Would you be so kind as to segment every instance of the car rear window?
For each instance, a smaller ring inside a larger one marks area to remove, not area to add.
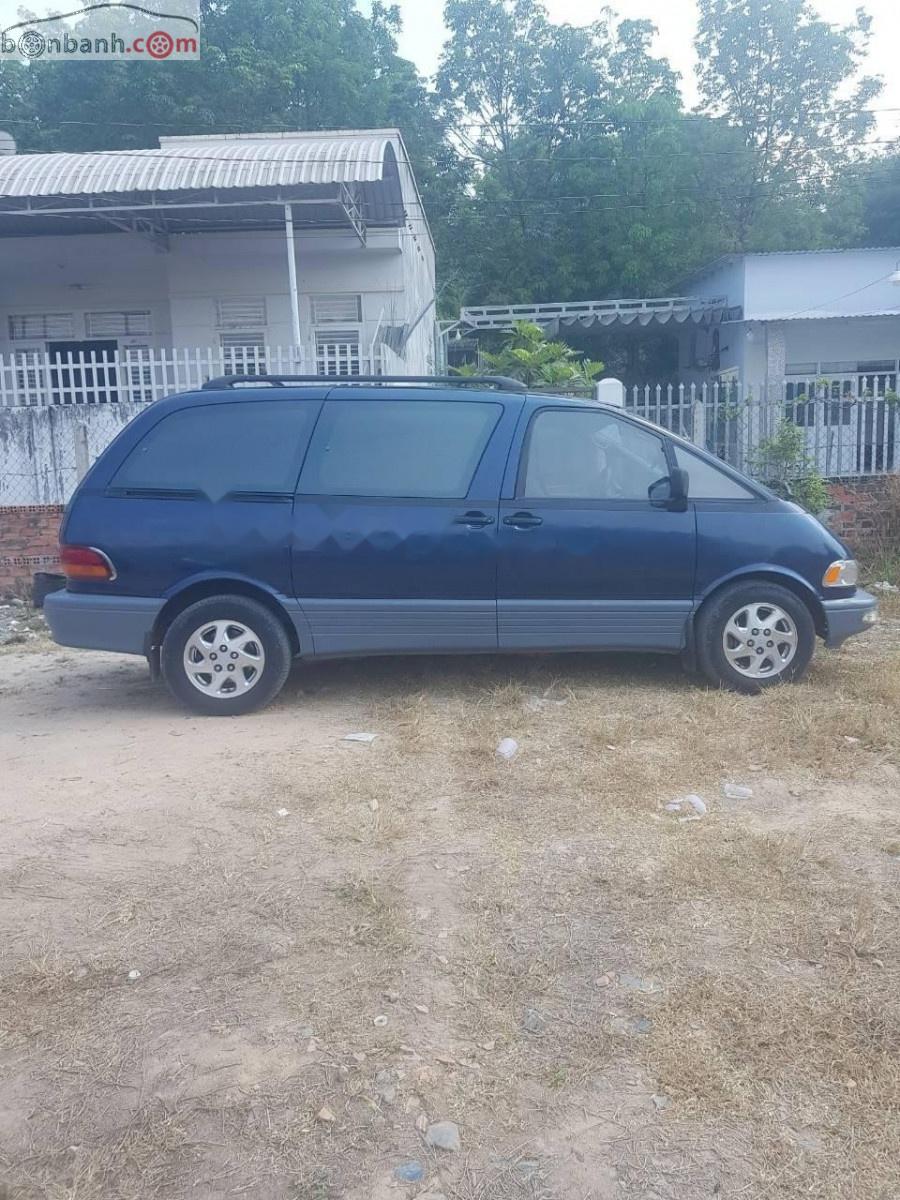
[[[165,417],[144,436],[117,471],[110,485],[115,489],[200,494],[214,501],[233,493],[293,493],[303,455],[319,405],[317,400],[284,400],[207,404],[180,410]]]
[[[327,401],[312,439],[298,489],[301,494],[409,498],[461,498],[467,495],[483,451],[502,411],[502,405],[490,402],[368,399]]]

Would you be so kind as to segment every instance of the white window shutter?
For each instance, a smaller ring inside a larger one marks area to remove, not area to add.
[[[242,297],[240,298],[221,298],[216,300],[216,324],[218,329],[233,329],[242,330],[266,327],[266,297]]]
[[[314,325],[338,323],[337,324],[357,323],[361,322],[361,295],[357,294],[329,294],[311,296],[312,318]]]
[[[114,338],[128,336],[149,336],[151,331],[149,309],[117,312],[91,312],[86,314],[86,335],[91,338]]]
[[[74,338],[74,318],[72,313],[45,313],[41,314],[33,314],[11,315],[8,321],[10,340],[68,340]]]

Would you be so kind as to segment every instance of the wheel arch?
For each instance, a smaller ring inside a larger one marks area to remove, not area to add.
[[[719,581],[709,590],[703,596],[693,615],[693,622],[694,629],[702,611],[719,595],[730,586],[761,580],[784,587],[795,595],[804,603],[812,616],[817,637],[825,637],[827,632],[827,622],[822,602],[813,589],[805,580],[791,572],[769,567],[752,567]]]
[[[177,616],[195,602],[219,595],[237,595],[255,600],[265,606],[281,623],[287,635],[293,656],[299,655],[302,649],[298,632],[286,609],[277,596],[264,587],[239,577],[216,576],[193,580],[168,598],[156,618],[151,635],[151,655],[158,661],[159,649],[168,628]]]

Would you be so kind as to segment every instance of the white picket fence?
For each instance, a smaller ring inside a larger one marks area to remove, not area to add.
[[[313,360],[294,347],[175,348],[171,349],[122,348],[108,354],[93,352],[52,356],[42,350],[20,350],[0,356],[0,407],[30,407],[148,403],[177,392],[196,389],[210,379],[223,376],[250,376],[264,374],[301,374],[339,377],[381,373],[378,353],[364,353],[354,343],[336,342],[320,345]]]
[[[81,475],[123,426],[148,403],[173,392],[201,386],[207,379],[222,375],[315,374],[346,378],[362,373],[377,373],[378,363],[358,355],[309,364],[283,351],[269,350],[235,361],[234,352],[164,351],[132,364],[125,350],[113,361],[67,365],[40,362],[28,367],[0,359],[0,506],[66,503]],[[900,408],[893,376],[866,377],[850,376],[825,380],[792,380],[766,392],[746,390],[735,384],[642,386],[627,388],[625,409],[683,436],[749,474],[765,480],[775,475],[765,454],[766,443],[786,421],[803,431],[809,465],[828,478],[852,478],[900,471]]]

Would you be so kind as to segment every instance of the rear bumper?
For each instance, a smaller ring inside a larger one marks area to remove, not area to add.
[[[877,598],[859,588],[853,596],[843,599],[823,601],[826,623],[825,645],[832,648],[841,645],[846,639],[871,627],[877,620]]]
[[[75,593],[63,590],[48,594],[44,601],[44,610],[54,640],[60,645],[141,655],[149,654],[151,630],[164,602],[157,598],[110,596]]]

